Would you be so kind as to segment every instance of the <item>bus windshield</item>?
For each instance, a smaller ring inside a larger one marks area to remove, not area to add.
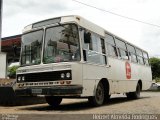
[[[48,63],[67,62],[74,61],[79,61],[80,59],[80,53],[78,29],[76,25],[72,24],[68,24],[64,25],[61,25],[47,28],[46,30],[45,39],[44,53],[43,57],[43,61],[45,64]]]
[[[22,50],[21,55],[21,63],[22,67],[24,65],[31,65],[40,64],[41,60],[41,52],[42,48],[43,34],[43,30],[39,30],[37,31],[31,32],[23,35],[22,38],[22,45],[21,52]]]

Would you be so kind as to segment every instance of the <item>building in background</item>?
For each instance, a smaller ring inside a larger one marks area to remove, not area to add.
[[[8,53],[7,54],[7,59],[8,65],[14,62],[19,62],[20,55],[21,43],[21,35],[14,35],[16,36],[11,36],[3,38],[2,37],[1,44],[1,48],[2,52]]]

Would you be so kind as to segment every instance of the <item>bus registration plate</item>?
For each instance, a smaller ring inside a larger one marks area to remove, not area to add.
[[[35,94],[41,94],[42,93],[42,89],[32,89],[32,93]]]

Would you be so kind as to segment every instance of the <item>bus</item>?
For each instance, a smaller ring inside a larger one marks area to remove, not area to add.
[[[140,98],[140,94],[141,90],[146,90],[150,87],[152,80],[151,68],[149,64],[149,58],[148,53],[144,50],[117,36],[111,33],[99,26],[93,23],[82,17],[75,15],[71,15],[67,16],[63,16],[49,19],[37,22],[29,25],[24,28],[22,38],[21,45],[20,66],[16,73],[16,78],[17,82],[15,91],[18,96],[42,96],[46,98],[47,103],[53,107],[58,107],[60,104],[63,98],[87,98],[90,103],[94,106],[99,106],[107,102],[112,94],[117,94],[124,93],[129,98],[135,99]]]

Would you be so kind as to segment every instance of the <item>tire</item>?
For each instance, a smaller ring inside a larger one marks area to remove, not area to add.
[[[110,99],[110,96],[112,95],[106,94],[104,99],[104,103],[108,103]]]
[[[62,102],[62,98],[61,97],[49,96],[45,96],[46,102],[51,106],[55,108],[57,108],[60,104]]]
[[[98,83],[95,93],[95,96],[89,97],[88,99],[92,106],[101,106],[104,102],[105,100],[105,96],[104,87],[101,81],[100,83]]]
[[[128,99],[139,99],[140,98],[140,94],[141,88],[138,82],[136,89],[136,90],[137,91],[133,92],[126,93]]]

